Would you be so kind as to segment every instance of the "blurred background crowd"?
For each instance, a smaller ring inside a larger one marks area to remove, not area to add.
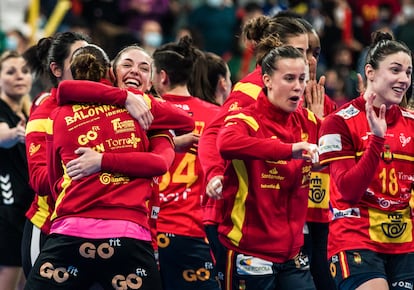
[[[326,93],[339,105],[357,96],[357,72],[363,73],[363,65],[366,48],[370,41],[371,32],[379,29],[393,33],[396,39],[404,41],[413,51],[414,47],[414,0],[290,0],[116,0],[0,0],[0,52],[7,50],[23,51],[42,37],[48,36],[58,31],[81,31],[91,36],[94,43],[101,45],[111,58],[123,47],[129,44],[138,43],[150,53],[161,44],[177,39],[186,34],[191,35],[195,44],[200,48],[220,55],[230,66],[233,84],[253,69],[255,62],[251,49],[240,39],[241,27],[248,19],[260,15],[273,15],[283,10],[291,10],[301,15],[311,23],[320,35],[322,48],[318,66],[318,74],[326,76]]]

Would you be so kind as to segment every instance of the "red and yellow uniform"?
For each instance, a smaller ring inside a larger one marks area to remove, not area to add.
[[[226,161],[226,170],[224,176],[223,192],[224,204],[224,220],[219,226],[220,241],[229,249],[277,263],[283,263],[298,255],[303,244],[303,228],[306,219],[311,163],[301,160],[292,160],[292,143],[305,141],[316,144],[319,122],[313,113],[304,108],[300,107],[293,113],[286,113],[274,107],[262,94],[256,103],[227,117],[224,126],[220,131],[217,142],[221,155]]]
[[[52,220],[68,216],[77,217],[119,219],[127,220],[148,228],[148,211],[146,203],[152,194],[152,181],[150,177],[163,174],[168,168],[167,162],[157,155],[148,152],[149,142],[145,132],[140,128],[138,123],[129,116],[126,109],[108,105],[65,105],[54,110],[49,118],[52,120],[48,137],[48,154],[49,176],[50,184],[54,187],[55,210],[52,216]],[[64,172],[65,164],[78,157],[74,152],[77,148],[83,146],[90,147],[99,152],[104,153],[102,161],[102,171],[76,181],[71,180]],[[148,166],[142,166],[146,159]],[[110,211],[114,207],[117,211]],[[133,178],[137,176],[142,178]]]
[[[201,204],[205,189],[204,178],[196,146],[191,146],[183,151],[176,151],[176,155],[174,161],[167,174],[162,177],[162,181],[160,185],[160,202],[161,208],[159,217],[157,223],[158,231],[191,237],[200,237],[204,238],[205,234],[202,221],[203,214]],[[162,96],[164,99],[187,112],[193,119],[195,123],[194,133],[202,135],[205,128],[209,123],[218,111],[219,107],[195,97],[181,96],[167,94]]]
[[[34,199],[29,209],[26,213],[26,217],[45,234],[49,234],[50,224],[50,217],[54,208],[54,202],[51,197],[51,193],[47,175],[46,154],[46,131],[48,118],[52,110],[56,108],[56,89],[52,89],[49,96],[39,96],[43,99],[40,103],[34,102],[28,123],[26,129],[26,153],[28,161],[29,175],[29,180],[31,187],[35,190],[36,194]]]
[[[337,112],[327,117],[322,124],[319,143],[320,151],[320,161],[322,165],[330,164],[331,182],[331,204],[333,219],[330,225],[328,252],[330,257],[342,251],[354,249],[367,249],[378,253],[393,254],[405,253],[414,251],[412,210],[411,206],[414,165],[414,141],[411,136],[414,131],[414,115],[406,110],[395,105],[386,111],[387,132],[384,138],[372,135],[367,120],[365,109],[365,101],[362,96],[352,101]]]

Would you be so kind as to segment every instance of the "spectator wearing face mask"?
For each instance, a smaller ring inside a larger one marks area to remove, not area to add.
[[[412,50],[414,49],[414,0],[404,0],[402,5],[402,9],[400,15],[398,15],[397,20],[399,23],[395,30],[395,38],[406,43],[408,47]]]
[[[162,27],[158,21],[152,20],[146,20],[142,25],[141,34],[140,32],[141,44],[142,48],[146,51],[147,51],[151,56],[154,51],[157,48],[162,44],[163,40],[163,34]]]
[[[121,20],[126,27],[132,31],[141,31],[144,23],[148,20],[154,20],[159,22],[166,29],[167,25],[171,25],[168,22],[168,14],[170,10],[169,0],[120,0],[114,2],[118,2],[118,6],[121,13]]]

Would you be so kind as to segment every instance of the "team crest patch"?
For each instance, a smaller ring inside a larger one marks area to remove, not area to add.
[[[336,115],[338,115],[344,118],[344,119],[348,119],[358,114],[359,114],[360,110],[359,110],[352,105],[348,106],[348,107],[341,110],[336,113]]]
[[[360,264],[362,263],[362,259],[361,255],[357,252],[353,252],[352,255],[353,255],[353,259],[355,263],[356,264]]]
[[[390,149],[390,146],[388,145],[384,145],[384,150],[381,154],[381,157],[386,164],[387,162],[387,164],[392,162],[393,160],[393,154]]]

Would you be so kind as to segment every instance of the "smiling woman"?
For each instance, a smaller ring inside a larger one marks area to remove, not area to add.
[[[33,199],[34,193],[30,187],[25,149],[25,131],[26,121],[28,117],[23,110],[23,97],[29,93],[32,83],[31,71],[23,57],[16,52],[6,51],[0,58],[0,182],[1,193],[0,206],[0,252],[4,253],[0,257],[0,284],[3,288],[12,289],[21,289],[16,287],[22,276],[22,264],[21,247],[25,217],[25,213]]]
[[[322,124],[319,142],[321,165],[329,165],[332,188],[330,201],[334,216],[329,228],[328,253],[331,263],[331,271],[335,274],[335,282],[340,290],[356,289],[360,290],[375,289],[379,290],[404,289],[406,285],[414,285],[414,236],[412,214],[412,178],[406,178],[414,172],[414,142],[410,141],[414,131],[414,114],[398,106],[411,83],[412,67],[411,51],[405,44],[393,40],[390,34],[382,32],[376,32],[366,58],[365,73],[367,81],[366,90],[357,98],[346,104],[335,114],[328,116]]]

